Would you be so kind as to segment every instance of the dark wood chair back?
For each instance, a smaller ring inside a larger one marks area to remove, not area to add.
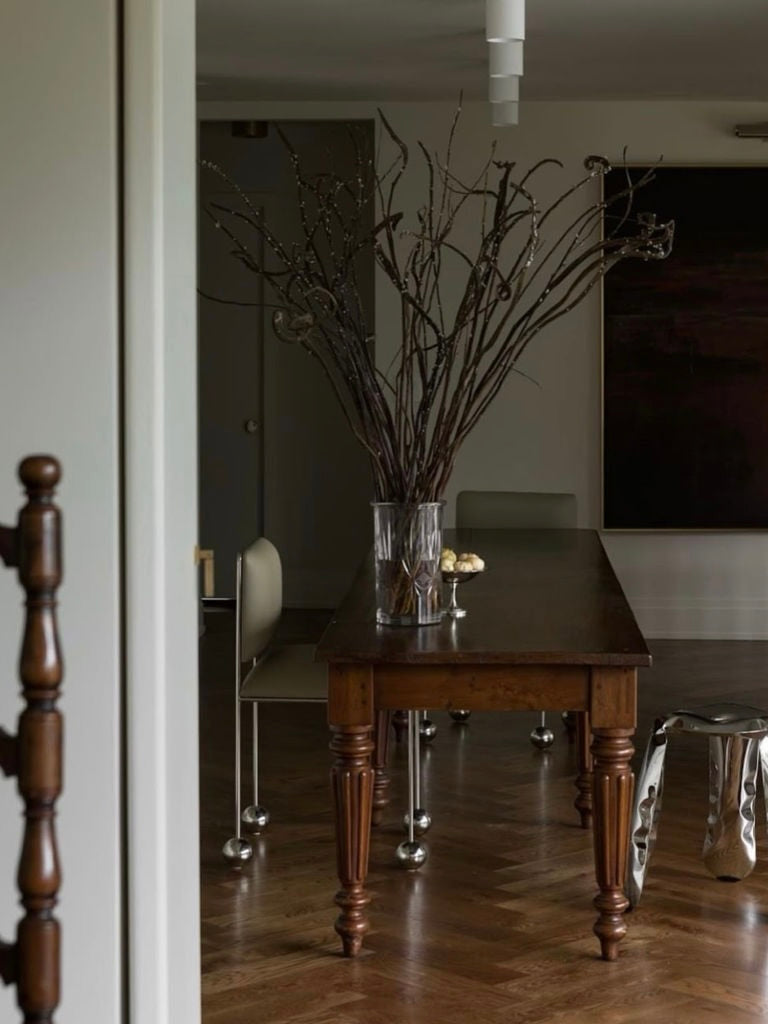
[[[15,737],[0,727],[0,766],[6,776],[16,777],[24,808],[24,829],[17,879],[24,914],[18,923],[15,943],[0,943],[0,976],[5,983],[17,985],[17,1001],[25,1022],[40,1024],[52,1023],[60,992],[60,924],[53,915],[61,882],[54,824],[56,801],[61,791],[62,767],[62,716],[57,709],[62,671],[56,620],[56,592],[61,579],[61,516],[52,498],[61,473],[57,459],[38,454],[22,460],[18,472],[29,499],[19,512],[17,527],[0,527],[0,556],[7,567],[15,567],[26,596],[26,613],[21,644],[19,672],[25,706],[19,717]]]

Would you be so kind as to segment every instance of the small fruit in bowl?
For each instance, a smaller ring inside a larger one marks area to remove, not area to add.
[[[466,552],[460,554],[457,560],[471,565],[471,569],[465,571],[482,572],[485,568],[485,561],[474,552]]]
[[[471,573],[480,572],[485,569],[485,561],[473,552],[466,552],[462,553],[457,556],[455,552],[449,548],[444,548],[441,553],[440,564],[440,568],[442,572]]]

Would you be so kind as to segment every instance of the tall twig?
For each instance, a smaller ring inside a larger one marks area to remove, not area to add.
[[[584,206],[579,197],[612,169],[604,158],[587,157],[585,175],[541,209],[531,190],[540,173],[563,166],[554,159],[541,159],[515,181],[515,163],[496,159],[494,149],[468,183],[452,169],[452,154],[460,113],[453,119],[444,160],[419,142],[415,148],[426,176],[425,206],[413,212],[417,226],[412,229],[398,201],[401,184],[413,171],[408,147],[380,110],[380,148],[394,147],[394,157],[379,151],[376,162],[352,129],[355,174],[344,178],[332,165],[320,174],[304,173],[300,154],[282,129],[277,132],[287,150],[294,177],[301,233],[298,242],[279,239],[235,183],[216,164],[203,164],[229,184],[240,207],[210,203],[205,211],[233,245],[233,255],[270,285],[277,337],[300,344],[323,367],[354,434],[370,456],[376,500],[418,503],[441,498],[460,447],[499,392],[534,336],[582,302],[615,263],[627,258],[664,259],[671,250],[674,225],[633,213],[635,194],[654,177],[651,170],[634,180],[627,169],[623,187]],[[388,369],[375,365],[372,326],[359,288],[360,259],[370,251],[399,296],[400,345]],[[270,264],[255,257],[263,246]],[[249,247],[247,232],[261,244]]]

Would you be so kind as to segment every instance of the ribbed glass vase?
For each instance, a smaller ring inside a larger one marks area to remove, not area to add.
[[[441,596],[440,557],[442,546],[442,518],[444,502],[413,504],[373,502],[376,593],[376,622],[387,625],[417,625],[437,623],[441,618]]]

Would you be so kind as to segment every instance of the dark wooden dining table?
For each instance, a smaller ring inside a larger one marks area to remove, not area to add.
[[[604,959],[614,960],[626,931],[624,885],[634,777],[630,765],[636,721],[637,669],[652,663],[648,649],[596,531],[589,530],[446,530],[443,542],[457,550],[477,552],[488,567],[459,593],[468,616],[429,626],[391,627],[375,623],[373,559],[366,560],[317,647],[317,659],[328,662],[330,745],[334,757],[331,774],[336,817],[338,875],[342,886],[335,899],[340,911],[335,927],[347,956],[358,955],[368,926],[366,882],[371,824],[379,821],[387,800],[386,758],[391,714],[394,709],[565,710],[576,712],[579,747],[576,807],[584,827],[593,826],[596,885],[594,930]]]

